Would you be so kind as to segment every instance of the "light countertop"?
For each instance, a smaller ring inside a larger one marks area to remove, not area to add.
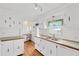
[[[0,41],[8,41],[13,40],[24,39],[20,36],[14,36],[10,37],[4,37],[0,38]]]
[[[42,36],[43,37],[37,37],[40,38],[46,40],[50,42],[58,44],[71,48],[79,51],[79,42],[69,40],[58,38],[56,38],[57,40],[52,39],[54,38],[50,39],[50,36],[49,39]],[[36,37],[38,36],[34,36]]]

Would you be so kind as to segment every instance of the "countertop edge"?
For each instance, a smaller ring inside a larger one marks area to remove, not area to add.
[[[54,40],[49,40],[41,37],[37,37],[40,38],[46,40],[50,42],[56,43],[57,44],[62,45],[66,47],[74,49],[79,51],[79,48],[76,48],[65,44],[57,42]],[[34,36],[36,37],[38,36]],[[61,38],[61,40],[62,40],[62,39]],[[73,42],[74,42],[74,41],[73,40]]]

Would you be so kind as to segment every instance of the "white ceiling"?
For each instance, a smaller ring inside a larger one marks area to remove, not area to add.
[[[63,3],[38,3],[38,5],[40,5],[42,7],[43,11],[41,13],[40,9],[35,10],[35,6],[34,3],[0,3],[0,15],[16,15],[23,16],[27,19],[31,19],[37,16],[38,15],[42,14],[52,9],[52,10],[57,8],[63,6]]]

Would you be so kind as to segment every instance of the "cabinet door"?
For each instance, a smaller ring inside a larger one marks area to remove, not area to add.
[[[18,39],[20,40],[14,40],[14,53],[15,55],[19,55],[24,53],[24,40],[22,39]]]
[[[49,56],[56,56],[56,44],[48,41],[44,40],[44,55]]]
[[[6,42],[2,42],[1,48],[2,54],[1,52],[2,56],[10,56],[14,55],[13,52],[13,41],[4,41]]]
[[[34,37],[35,47],[36,50],[38,46],[37,42],[37,38],[35,37]]]
[[[39,38],[36,38],[35,41],[35,47],[39,52],[43,54],[43,49],[45,45],[44,46],[43,42],[44,44],[43,39]]]
[[[41,45],[40,38],[36,38],[35,41],[36,39],[35,44],[35,48],[39,51],[41,51]]]
[[[33,35],[31,40],[35,43],[35,37]]]
[[[71,48],[66,47],[61,45],[58,45],[57,51],[57,55],[60,56],[78,56],[79,55],[79,51],[75,50]]]
[[[44,44],[42,48],[43,48],[42,53],[43,51],[43,55],[48,56],[49,54],[48,52],[49,48],[48,50],[49,46],[48,48],[47,44]]]
[[[41,38],[40,40],[40,38],[36,38],[35,41],[36,43],[40,43]]]
[[[1,44],[0,44],[0,56],[1,56]],[[1,43],[1,42],[0,42]]]
[[[50,42],[48,46],[48,52],[49,54],[47,55],[52,56],[56,56],[56,45],[57,44],[53,43]]]
[[[37,42],[37,38],[35,37],[33,37],[33,41],[34,41],[36,45]]]
[[[40,38],[35,37],[34,41],[35,39],[35,49],[37,49],[38,51],[40,44]]]
[[[42,52],[43,47],[42,49],[43,46],[43,42],[44,43],[42,39],[39,38],[39,43],[38,41],[39,45],[40,52]]]
[[[40,45],[40,50],[42,51],[40,51],[43,55],[48,56],[48,45],[47,41],[42,39],[40,43],[41,47]]]

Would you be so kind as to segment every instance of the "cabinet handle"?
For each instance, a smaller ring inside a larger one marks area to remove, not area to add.
[[[45,47],[42,48],[45,49]]]
[[[57,45],[56,48],[58,47]]]
[[[39,44],[38,45],[39,47]]]
[[[52,50],[50,50],[50,54],[52,54]]]
[[[18,45],[18,50],[20,48]]]
[[[41,43],[41,40],[40,41]]]
[[[9,52],[9,47],[7,51]]]
[[[40,51],[42,51],[41,49]]]

